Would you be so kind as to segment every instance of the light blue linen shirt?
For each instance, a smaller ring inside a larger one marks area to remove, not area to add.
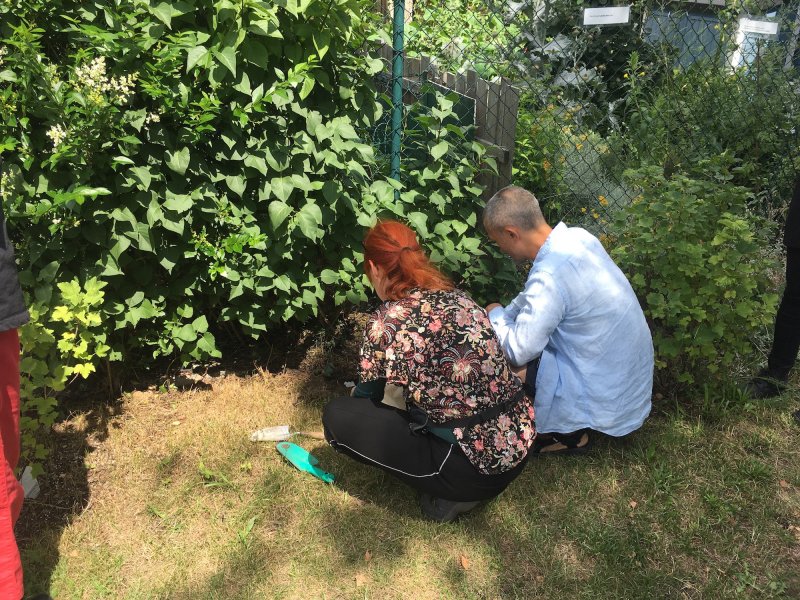
[[[627,279],[595,237],[585,230],[559,223],[551,232],[533,262],[524,290],[508,306],[494,308],[488,316],[511,364],[522,366],[541,355],[536,384],[535,408],[537,429],[543,432],[567,433],[589,428],[614,436],[621,436],[639,428],[650,413],[654,362],[652,338],[640,305]]]

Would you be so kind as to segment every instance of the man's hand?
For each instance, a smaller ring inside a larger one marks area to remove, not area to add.
[[[485,310],[486,310],[487,314],[492,310],[495,308],[499,307],[502,308],[502,305],[498,303],[492,303],[488,305]]]

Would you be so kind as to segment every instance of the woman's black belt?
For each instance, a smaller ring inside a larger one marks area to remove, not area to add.
[[[469,416],[452,419],[438,423],[433,422],[426,411],[419,407],[412,405],[409,410],[410,421],[409,428],[412,434],[422,434],[431,433],[450,443],[457,443],[453,430],[457,428],[469,428],[495,418],[509,411],[526,397],[524,390],[519,390],[512,398]]]

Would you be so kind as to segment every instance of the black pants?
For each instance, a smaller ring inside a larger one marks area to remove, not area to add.
[[[457,445],[451,444],[431,434],[411,434],[406,413],[366,398],[340,397],[329,402],[323,413],[323,424],[326,438],[333,448],[365,464],[377,467],[393,475],[414,488],[440,498],[456,501],[472,501],[489,499],[501,493],[523,470],[525,461],[509,471],[496,475],[482,475],[469,461]]]
[[[776,316],[773,345],[768,361],[768,374],[777,379],[786,380],[800,349],[800,248],[787,248],[786,271],[786,287]]]

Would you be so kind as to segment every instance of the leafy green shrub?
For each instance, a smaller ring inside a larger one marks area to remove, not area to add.
[[[542,206],[547,218],[551,220],[561,213],[562,207],[558,199],[564,191],[563,183],[565,158],[562,151],[566,141],[566,131],[573,123],[573,113],[553,104],[548,104],[540,108],[536,99],[526,95],[522,99],[518,115],[513,170],[514,183],[539,195],[546,190],[548,195],[557,199]]]
[[[776,267],[762,250],[769,242],[758,234],[757,217],[747,211],[748,190],[732,184],[731,158],[724,154],[718,158],[700,163],[692,174],[677,173],[668,179],[659,165],[626,172],[627,179],[642,191],[618,217],[611,255],[628,275],[652,325],[657,367],[678,382],[687,383],[721,381],[735,361],[752,353],[751,337],[760,329],[771,325],[778,296],[771,292],[769,273]]]
[[[360,0],[261,3],[256,0],[146,3],[100,0],[90,3],[54,2],[15,8],[1,7],[0,44],[6,51],[0,71],[0,96],[4,105],[0,134],[6,170],[3,181],[14,189],[4,192],[11,235],[16,240],[27,293],[39,296],[39,273],[55,264],[52,282],[89,281],[93,276],[108,284],[100,312],[112,361],[141,348],[153,356],[174,354],[185,360],[218,354],[212,330],[221,322],[233,322],[255,337],[280,320],[318,316],[346,299],[357,300],[365,295],[358,267],[364,210],[361,200],[370,185],[373,150],[358,137],[380,114],[370,78],[382,64],[368,55],[369,12]],[[321,279],[323,270],[337,275]]]
[[[521,32],[514,22],[505,24],[499,10],[480,0],[417,0],[414,5],[414,17],[406,27],[407,50],[411,56],[424,55],[435,59],[440,69],[454,73],[464,68],[473,69],[486,79],[501,75],[508,75],[513,71],[507,55],[514,40]]]
[[[477,180],[483,170],[497,170],[494,160],[487,156],[485,147],[473,139],[471,128],[457,125],[458,118],[454,110],[456,96],[432,92],[436,104],[429,108],[421,102],[411,105],[409,118],[418,124],[415,130],[407,133],[403,143],[402,184],[392,181],[375,183],[372,187],[374,194],[365,197],[364,202],[374,203],[374,211],[387,213],[404,219],[413,227],[431,254],[431,258],[461,286],[471,292],[478,302],[495,301],[500,297],[507,298],[517,290],[519,283],[513,264],[499,254],[481,231],[484,187]],[[395,201],[395,190],[400,191]]]
[[[373,24],[367,0],[278,1],[123,2],[100,0],[91,3],[47,2],[0,5],[0,151],[4,160],[0,192],[22,269],[21,278],[34,320],[23,331],[26,448],[42,457],[33,437],[37,428],[53,423],[56,395],[72,378],[85,376],[104,361],[147,361],[162,355],[185,361],[219,355],[213,332],[234,325],[255,338],[283,320],[322,318],[366,297],[360,243],[364,228],[388,210],[416,225],[449,270],[471,289],[486,289],[494,255],[484,256],[477,228],[481,189],[474,183],[484,150],[448,119],[446,101],[419,117],[426,129],[409,143],[419,150],[408,165],[400,202],[395,202],[395,190],[402,185],[382,177],[372,147],[364,142],[381,111],[371,79],[382,64],[369,56]]]
[[[20,422],[23,456],[32,467],[35,477],[41,470],[40,462],[46,455],[46,447],[40,440],[42,431],[53,425],[57,415],[57,393],[63,390],[69,382],[77,378],[85,378],[95,371],[97,362],[107,357],[110,349],[104,342],[106,335],[103,330],[100,308],[103,302],[105,283],[91,277],[82,288],[77,280],[58,283],[55,293],[43,295],[41,290],[47,290],[48,279],[55,274],[55,265],[39,272],[40,294],[39,299],[27,297],[31,320],[20,329],[21,360],[20,364],[21,394],[24,404]]]

